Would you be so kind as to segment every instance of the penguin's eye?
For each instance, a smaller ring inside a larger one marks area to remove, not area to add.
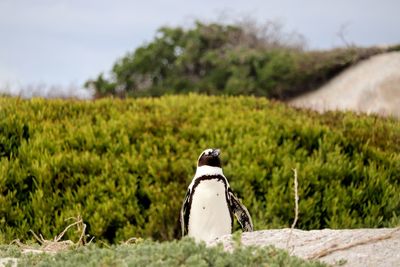
[[[209,156],[212,152],[212,151],[213,150],[209,149],[205,151],[204,154],[205,156]]]

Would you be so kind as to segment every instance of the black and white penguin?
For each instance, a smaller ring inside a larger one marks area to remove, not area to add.
[[[197,241],[209,241],[223,235],[232,233],[233,223],[233,213],[244,231],[253,231],[253,226],[250,214],[247,209],[233,193],[226,178],[223,173],[221,166],[220,153],[220,149],[207,149],[201,153],[198,159],[197,169],[194,177],[189,187],[184,201],[182,207],[180,216],[182,235],[187,235],[194,238]]]

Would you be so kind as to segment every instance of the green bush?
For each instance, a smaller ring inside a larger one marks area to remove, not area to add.
[[[145,241],[134,245],[121,245],[104,248],[93,246],[84,247],[79,249],[55,254],[42,253],[38,254],[21,254],[18,248],[7,246],[0,247],[0,257],[18,257],[18,266],[75,266],[163,266],[258,266],[294,266],[298,267],[327,266],[326,264],[314,261],[306,261],[296,257],[289,256],[287,252],[270,247],[262,248],[237,246],[232,252],[225,252],[222,246],[206,247],[205,243],[197,244],[188,238],[178,241],[158,243],[149,241]]]
[[[207,147],[221,147],[224,171],[233,189],[251,212],[256,229],[287,227],[292,223],[294,214],[293,179],[292,168],[297,168],[299,179],[300,214],[297,226],[302,229],[373,227],[395,226],[399,224],[400,198],[399,194],[400,146],[400,127],[398,121],[370,116],[359,116],[349,113],[330,113],[322,115],[309,111],[296,110],[281,104],[251,97],[211,97],[195,95],[128,100],[106,99],[91,101],[55,100],[0,98],[1,133],[0,184],[0,242],[8,242],[16,238],[32,239],[29,228],[49,239],[61,232],[67,223],[66,219],[80,214],[88,225],[88,233],[108,242],[115,242],[135,236],[160,240],[170,240],[180,236],[178,215],[187,187],[195,172],[197,156]]]
[[[179,27],[174,28],[166,27],[159,29],[153,41],[138,48],[116,61],[107,80],[101,73],[97,79],[87,81],[86,86],[94,88],[98,96],[114,95],[119,96],[158,96],[166,94],[172,94],[194,92],[215,95],[225,94],[232,95],[243,95],[264,96],[277,99],[287,99],[311,90],[315,90],[347,67],[373,55],[394,49],[364,48],[351,47],[329,51],[303,51],[301,42],[286,40],[287,33],[280,31],[279,25],[271,23],[263,27],[240,25],[208,24],[197,22],[194,27],[186,29]]]

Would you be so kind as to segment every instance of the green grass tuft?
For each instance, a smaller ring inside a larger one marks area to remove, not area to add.
[[[206,247],[205,243],[197,244],[192,240],[186,238],[179,241],[165,242],[159,243],[151,241],[145,241],[138,244],[130,245],[119,245],[108,248],[101,248],[93,245],[75,250],[53,254],[21,254],[15,253],[16,247],[0,246],[0,257],[17,257],[19,266],[74,266],[72,267],[84,266],[192,266],[299,266],[308,267],[327,266],[319,262],[314,262],[306,261],[296,257],[290,256],[285,251],[276,249],[272,247],[261,248],[253,247],[236,247],[234,251],[230,252],[224,251],[222,245],[211,247]]]

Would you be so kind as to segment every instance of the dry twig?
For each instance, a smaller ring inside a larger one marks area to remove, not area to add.
[[[376,237],[372,237],[367,239],[362,240],[353,242],[342,246],[338,246],[338,244],[333,244],[328,248],[322,250],[307,257],[307,259],[313,260],[321,258],[333,253],[337,251],[345,250],[354,247],[358,246],[372,243],[392,238],[395,233],[396,232],[400,230],[400,226],[394,229],[394,230],[387,234]]]
[[[293,251],[294,249],[294,245],[293,247],[289,249],[291,238],[292,240],[293,231],[297,223],[298,217],[298,203],[299,199],[298,194],[298,184],[297,169],[293,169],[294,175],[294,185],[295,203],[295,217],[293,223],[292,223],[288,239],[286,245],[287,250],[290,250],[290,255]]]

